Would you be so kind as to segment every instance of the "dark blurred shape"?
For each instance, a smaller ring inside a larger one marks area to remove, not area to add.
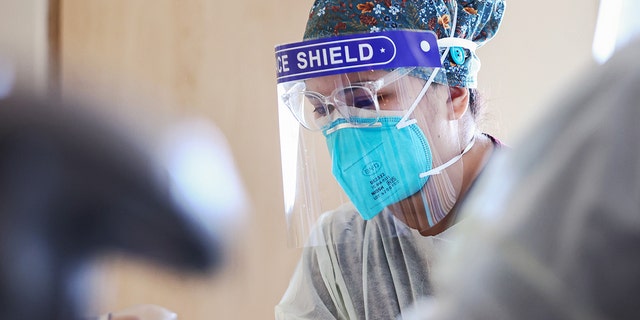
[[[90,291],[80,279],[83,270],[96,257],[112,252],[125,253],[185,272],[210,272],[219,262],[220,249],[215,237],[172,200],[166,176],[141,145],[114,123],[91,112],[80,103],[67,103],[54,100],[29,97],[28,93],[18,92],[0,103],[0,318],[8,320],[17,319],[79,319]]]

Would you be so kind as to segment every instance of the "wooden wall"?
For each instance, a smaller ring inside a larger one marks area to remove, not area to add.
[[[139,303],[159,304],[177,312],[181,319],[267,319],[273,317],[273,309],[286,288],[300,250],[287,248],[283,208],[275,78],[274,45],[297,40],[301,37],[309,5],[306,1],[129,0],[90,1],[84,0],[61,0],[60,5],[60,77],[63,94],[82,93],[100,97],[115,109],[146,103],[151,117],[155,110],[180,114],[195,113],[214,121],[227,138],[251,201],[251,210],[234,247],[233,258],[223,272],[204,279],[181,276],[143,263],[119,259],[105,261],[103,270],[108,274],[102,279],[102,299],[96,308],[100,311],[115,310]]]

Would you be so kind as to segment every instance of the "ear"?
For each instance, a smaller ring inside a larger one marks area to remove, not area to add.
[[[458,87],[450,87],[450,93],[453,109],[453,120],[459,120],[465,113],[469,107],[469,92],[468,88]]]

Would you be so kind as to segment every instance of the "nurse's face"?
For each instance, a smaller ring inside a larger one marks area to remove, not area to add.
[[[432,167],[436,167],[451,159],[460,153],[460,128],[454,114],[448,86],[433,84],[427,89],[426,94],[419,98],[427,82],[419,77],[405,76],[375,91],[375,98],[378,103],[381,117],[393,116],[400,117],[406,115],[417,100],[417,105],[408,118],[416,121],[429,143],[432,159]],[[384,71],[371,71],[320,78],[307,81],[307,89],[315,91],[327,96],[334,95],[345,87],[363,85],[376,81],[389,73]],[[425,204],[419,192],[391,206],[392,212],[408,225],[413,228],[421,231],[430,229],[425,213]],[[447,174],[441,174],[430,177],[433,186],[446,186],[454,192],[459,189],[459,174],[462,169],[462,162],[458,162],[447,170]],[[429,195],[429,198],[440,199],[436,188],[434,195]],[[435,188],[425,189],[426,193],[433,193]],[[398,152],[406,151],[399,148]]]
[[[427,138],[434,154],[434,166],[439,165],[439,159],[449,159],[459,152],[459,135],[456,126],[451,126],[452,114],[448,86],[432,84],[427,91],[409,117],[409,119],[415,119]],[[404,116],[415,102],[427,82],[423,79],[410,76],[405,76],[370,92],[374,95],[366,99],[362,98],[355,103],[358,108],[367,109],[375,109],[372,99],[377,100],[381,116]],[[322,77],[306,80],[306,89],[320,94],[325,97],[339,98],[344,96],[345,88],[360,87],[371,87],[374,82],[388,75],[389,71],[377,70]],[[335,108],[329,107],[329,112],[336,112]]]

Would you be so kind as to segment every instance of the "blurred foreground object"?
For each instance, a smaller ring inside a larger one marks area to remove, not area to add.
[[[33,98],[30,93],[18,91],[0,103],[0,313],[3,320],[22,319],[79,319],[89,299],[89,286],[82,277],[94,258],[112,252],[129,254],[185,272],[209,272],[221,263],[221,246],[217,235],[208,226],[203,226],[202,215],[189,212],[190,207],[179,203],[172,194],[170,176],[154,157],[124,130],[108,119],[93,113],[80,102],[71,103]]]
[[[174,199],[196,217],[209,232],[217,235],[223,250],[232,250],[238,239],[238,234],[246,220],[246,214],[249,210],[249,201],[240,177],[230,148],[223,133],[213,124],[205,119],[193,117],[177,121],[164,131],[157,151],[158,157],[166,168],[172,182],[170,190]]]
[[[640,55],[640,42],[636,41],[616,54],[604,65],[587,73],[588,77],[552,109],[552,113],[524,137],[513,151],[490,165],[463,210],[467,217],[460,232],[461,241],[438,269],[439,289],[436,300],[424,304],[414,319],[636,319],[640,313],[636,297],[640,296],[640,156],[640,67],[637,59]],[[492,193],[496,202],[483,201],[485,193]]]

